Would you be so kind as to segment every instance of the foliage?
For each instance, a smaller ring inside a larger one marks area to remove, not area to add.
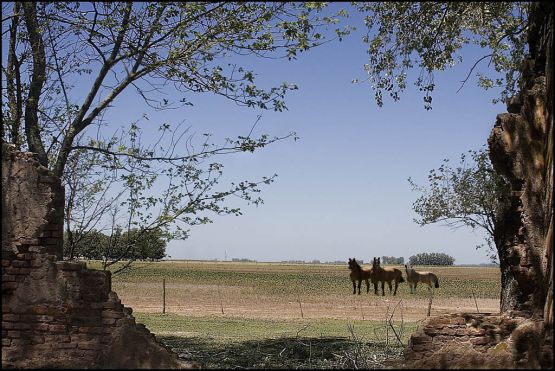
[[[163,238],[163,233],[159,230],[153,230],[149,231],[143,230],[133,229],[129,232],[118,229],[107,235],[99,231],[93,229],[85,232],[77,245],[74,245],[72,253],[77,257],[81,257],[86,259],[101,260],[105,269],[106,262],[116,260],[159,260],[165,257],[166,242]],[[69,247],[67,233],[64,236],[64,255],[69,256]]]
[[[198,138],[180,123],[157,122],[144,137],[142,125],[150,119],[145,112],[142,121],[123,122],[120,130],[107,126],[106,115],[125,92],[134,93],[142,108],[156,111],[190,107],[196,93],[212,93],[240,106],[279,111],[286,110],[284,99],[287,92],[297,89],[296,85],[285,82],[272,87],[259,83],[255,72],[236,63],[244,56],[295,59],[298,54],[332,39],[346,35],[351,30],[335,28],[327,38],[327,27],[333,27],[345,13],[321,17],[323,3],[209,2],[15,2],[2,4],[3,65],[2,78],[2,139],[22,150],[36,153],[39,162],[63,180],[67,196],[65,208],[70,259],[81,236],[89,229],[161,230],[167,238],[186,238],[188,226],[212,222],[206,213],[241,215],[238,207],[225,206],[225,201],[236,196],[250,203],[259,204],[259,185],[271,183],[276,175],[257,181],[244,181],[217,189],[224,165],[210,159],[219,155],[254,151],[286,138],[296,138],[294,133],[281,137],[271,137],[266,134],[255,135],[256,122],[249,132],[216,145],[208,132]],[[151,134],[158,128],[159,136]]]
[[[452,266],[455,260],[455,259],[447,254],[443,253],[420,253],[409,257],[409,265],[433,265],[448,266]]]
[[[382,264],[389,264],[396,265],[400,265],[404,264],[404,257],[398,257],[398,258],[391,256],[382,256],[381,261]]]
[[[463,62],[461,50],[466,44],[475,44],[485,49],[484,55],[475,62],[463,84],[467,81],[476,66],[482,61],[488,61],[488,67],[492,64],[496,74],[478,74],[478,85],[486,89],[502,88],[501,96],[494,101],[504,101],[514,94],[520,82],[520,65],[524,59],[526,48],[526,30],[528,26],[529,3],[525,2],[367,2],[355,4],[360,11],[366,14],[365,23],[369,31],[363,41],[368,44],[369,63],[364,66],[369,75],[368,79],[375,94],[375,100],[380,107],[383,103],[383,95],[387,94],[396,102],[408,84],[407,80],[409,69],[419,68],[420,72],[414,83],[424,95],[424,106],[427,110],[432,108],[432,93],[435,87],[434,73]]]
[[[413,204],[413,209],[421,218],[413,220],[421,226],[436,223],[441,223],[452,228],[469,227],[473,229],[479,228],[486,231],[485,243],[488,247],[488,256],[492,262],[496,262],[497,254],[495,243],[497,215],[507,205],[510,189],[508,181],[494,171],[485,148],[476,151],[470,149],[470,162],[464,152],[461,156],[459,167],[451,168],[448,159],[444,159],[442,165],[437,169],[430,170],[428,177],[428,187],[417,186],[410,177],[408,180],[413,190],[417,191],[422,194]],[[479,244],[478,248],[484,246]]]

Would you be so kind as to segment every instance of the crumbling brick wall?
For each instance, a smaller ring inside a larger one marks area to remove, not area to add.
[[[84,263],[61,261],[63,237],[63,194],[59,180],[46,169],[38,164],[34,154],[15,151],[13,146],[2,143],[2,366],[18,368],[186,368],[191,366],[178,359],[177,355],[156,340],[154,336],[142,325],[136,323],[130,308],[123,307],[115,292],[111,291],[111,272],[87,269]]]
[[[407,365],[412,368],[438,368],[445,369],[458,368],[479,369],[520,368],[547,368],[552,367],[552,352],[550,344],[541,341],[543,322],[539,319],[532,318],[525,312],[509,312],[502,315],[458,313],[431,317],[426,321],[421,329],[411,336],[405,358]]]

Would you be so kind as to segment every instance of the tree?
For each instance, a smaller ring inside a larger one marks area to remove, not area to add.
[[[37,154],[39,162],[64,181],[70,200],[66,200],[66,229],[86,230],[99,221],[97,217],[91,222],[75,217],[80,190],[69,185],[68,179],[80,181],[89,174],[97,176],[82,193],[89,202],[79,215],[92,214],[100,217],[117,205],[119,225],[129,231],[138,227],[139,235],[158,228],[169,238],[184,238],[187,234],[186,226],[211,221],[204,213],[231,214],[240,215],[240,209],[223,206],[223,202],[234,195],[257,205],[262,199],[253,197],[259,190],[259,185],[272,183],[274,176],[256,182],[246,181],[231,185],[226,189],[214,189],[222,175],[222,164],[209,160],[214,156],[242,152],[252,152],[282,139],[295,137],[294,133],[278,138],[262,134],[256,138],[251,132],[220,144],[212,144],[209,132],[197,141],[188,129],[168,123],[159,123],[160,137],[145,142],[139,122],[124,123],[119,133],[106,131],[104,117],[124,91],[134,92],[146,107],[157,110],[188,107],[195,93],[213,93],[241,106],[280,111],[286,109],[284,98],[286,93],[297,88],[294,84],[285,83],[268,89],[257,87],[256,73],[234,63],[224,64],[223,57],[238,59],[245,55],[263,58],[296,58],[297,54],[327,41],[321,29],[337,22],[337,16],[319,17],[324,5],[316,3],[204,2],[90,2],[17,2],[3,4],[2,33],[7,61],[2,71],[3,86],[2,95],[2,140]],[[92,206],[107,189],[111,201],[97,208]],[[71,256],[79,237],[69,235]],[[341,38],[348,30],[335,29],[335,38]],[[164,188],[153,196],[150,190]]]
[[[159,260],[165,257],[166,242],[163,238],[163,233],[159,230],[154,230],[146,232],[141,232],[137,229],[134,229],[129,232],[119,229],[112,231],[109,236],[95,229],[90,229],[82,237],[76,249],[74,247],[73,255],[87,259],[101,260],[103,269],[106,269],[107,264],[117,259],[136,260]],[[71,247],[68,242],[68,233],[64,234],[64,255],[67,255],[67,250]],[[141,238],[136,237],[140,232]]]
[[[424,93],[425,109],[431,109],[432,95],[435,86],[433,73],[462,62],[462,45],[473,43],[485,48],[483,56],[475,61],[461,85],[462,88],[478,64],[488,60],[488,75],[478,74],[478,84],[486,89],[494,87],[503,88],[497,100],[506,102],[509,114],[499,115],[489,140],[489,155],[497,171],[511,182],[511,208],[496,219],[494,226],[499,233],[495,238],[499,254],[501,277],[501,310],[531,310],[545,318],[548,331],[545,338],[552,338],[553,318],[553,272],[552,235],[553,213],[552,193],[553,83],[552,71],[553,59],[553,4],[549,2],[467,2],[463,3],[441,2],[378,2],[361,4],[357,7],[367,15],[365,20],[369,30],[365,40],[369,45],[370,64],[365,65],[377,104],[382,106],[384,92],[397,102],[407,85],[409,69],[420,68],[420,73],[414,80],[416,86]]]
[[[381,260],[383,264],[393,264],[400,265],[404,264],[404,257],[400,257],[398,258],[391,256],[382,256],[382,258]]]
[[[486,232],[485,241],[487,248],[488,256],[492,262],[497,262],[499,245],[496,237],[497,215],[504,209],[508,207],[510,192],[509,184],[503,177],[493,170],[486,148],[477,151],[471,150],[467,152],[470,156],[469,162],[466,153],[461,155],[459,167],[451,168],[448,159],[444,159],[442,165],[437,169],[430,170],[428,177],[428,187],[417,186],[409,176],[408,180],[413,190],[423,193],[413,204],[413,210],[421,217],[413,221],[422,226],[437,223],[441,223],[454,229],[462,227],[468,227],[472,229],[481,229]],[[476,248],[484,247],[483,243]]]
[[[394,101],[398,101],[402,92],[406,89],[410,70],[417,67],[420,71],[413,84],[424,94],[424,105],[427,110],[432,109],[432,93],[435,87],[434,71],[442,71],[463,61],[462,49],[464,45],[475,44],[487,49],[482,57],[475,61],[461,87],[465,84],[479,62],[488,61],[495,71],[494,75],[478,74],[478,85],[486,89],[497,88],[503,89],[497,101],[504,101],[515,93],[521,82],[520,75],[520,66],[526,54],[526,32],[528,24],[529,3],[525,2],[366,2],[357,4],[358,10],[366,14],[365,23],[369,31],[363,42],[368,44],[369,63],[363,66],[369,75],[367,79],[375,93],[375,100],[380,107],[383,103],[383,95],[388,94]]]
[[[431,265],[448,266],[452,266],[455,260],[455,259],[447,254],[443,253],[421,253],[414,255],[409,258],[409,265]]]

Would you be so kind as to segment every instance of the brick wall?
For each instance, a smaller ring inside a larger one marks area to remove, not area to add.
[[[532,318],[528,312],[510,312],[502,315],[460,313],[443,315],[429,318],[419,330],[411,336],[405,358],[407,366],[414,368],[480,368],[552,368],[552,356],[551,343],[546,341],[541,319]]]
[[[111,289],[111,272],[87,269],[83,262],[61,261],[63,236],[63,193],[58,179],[45,168],[40,166],[33,154],[17,152],[12,145],[2,144],[2,366],[17,368],[185,368],[192,366],[179,360],[176,354],[157,341],[154,336],[142,325],[136,324],[131,308],[126,308]]]

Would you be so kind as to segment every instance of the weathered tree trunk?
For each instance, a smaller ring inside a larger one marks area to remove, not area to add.
[[[553,253],[552,249],[553,239],[553,79],[553,4],[546,1],[532,4],[528,38],[530,56],[523,65],[523,70],[525,85],[521,92],[508,103],[508,113],[500,114],[489,138],[490,157],[496,170],[507,177],[512,187],[511,207],[501,213],[497,227],[498,234],[501,274],[502,278],[501,311],[526,311],[544,318],[547,325],[552,327],[553,309]]]

